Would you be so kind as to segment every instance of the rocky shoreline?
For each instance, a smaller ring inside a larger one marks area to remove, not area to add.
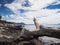
[[[23,26],[14,26],[14,27],[11,26],[11,27],[0,27],[0,45],[60,45],[60,39],[56,38],[54,40],[48,40],[54,37],[49,38],[49,37],[47,38],[47,37],[44,37],[39,35],[41,31],[34,31],[34,32],[31,32],[25,29],[24,28]],[[58,41],[59,40],[59,42],[57,44],[56,41],[54,42],[54,40],[56,39]],[[51,43],[51,41],[55,43]],[[45,38],[46,40],[44,40]],[[46,41],[48,41],[46,42]],[[60,37],[60,36],[59,36]],[[57,39],[58,39],[58,40]],[[42,40],[43,40],[43,41]]]
[[[13,26],[8,27],[2,26],[4,27],[0,27],[0,45],[18,45],[22,44],[20,45],[24,44],[21,42],[29,42],[30,45],[31,41],[30,41],[32,38],[28,36],[24,36],[23,33],[22,29],[23,30],[27,30],[22,28],[24,27],[20,26],[16,26],[12,27]],[[26,39],[27,39],[27,40],[26,41]]]

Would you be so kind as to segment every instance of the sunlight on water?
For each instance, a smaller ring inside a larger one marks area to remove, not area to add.
[[[25,28],[30,31],[35,31],[36,29],[35,25],[25,25]]]
[[[25,25],[25,28],[30,31],[35,31],[36,29],[35,25]],[[42,26],[49,27],[60,27],[60,25],[50,25],[46,24]]]

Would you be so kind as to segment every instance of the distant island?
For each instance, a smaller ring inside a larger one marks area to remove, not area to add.
[[[15,23],[13,24],[20,25],[26,25],[26,24],[22,22],[20,23]]]

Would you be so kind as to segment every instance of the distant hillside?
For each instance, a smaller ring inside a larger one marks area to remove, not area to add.
[[[20,23],[14,23],[17,25],[26,25],[26,24],[22,22]]]
[[[9,22],[4,20],[0,20],[0,23],[4,24],[8,23],[6,24],[11,24],[15,22]]]
[[[0,23],[3,24],[11,24],[15,22],[11,22],[4,20],[2,20],[2,15],[0,13]]]

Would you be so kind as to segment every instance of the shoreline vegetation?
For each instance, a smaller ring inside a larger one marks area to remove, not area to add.
[[[2,20],[2,16],[0,14],[0,24],[13,24],[15,22],[9,22],[5,20]]]
[[[34,18],[34,23],[36,27],[36,31],[31,31],[33,32],[26,30],[28,29],[23,28],[25,27],[21,25],[16,25],[12,22],[9,22],[1,20],[2,17],[0,17],[0,45],[60,45],[60,29],[56,28],[49,27],[45,27],[41,25],[40,26],[36,20],[36,18]],[[55,40],[52,39],[53,37],[54,39]],[[46,37],[45,38],[45,36],[46,36]],[[43,37],[44,37],[44,38],[43,39]],[[48,37],[48,38],[47,39],[47,37]],[[49,41],[49,39],[50,39],[50,40]]]

